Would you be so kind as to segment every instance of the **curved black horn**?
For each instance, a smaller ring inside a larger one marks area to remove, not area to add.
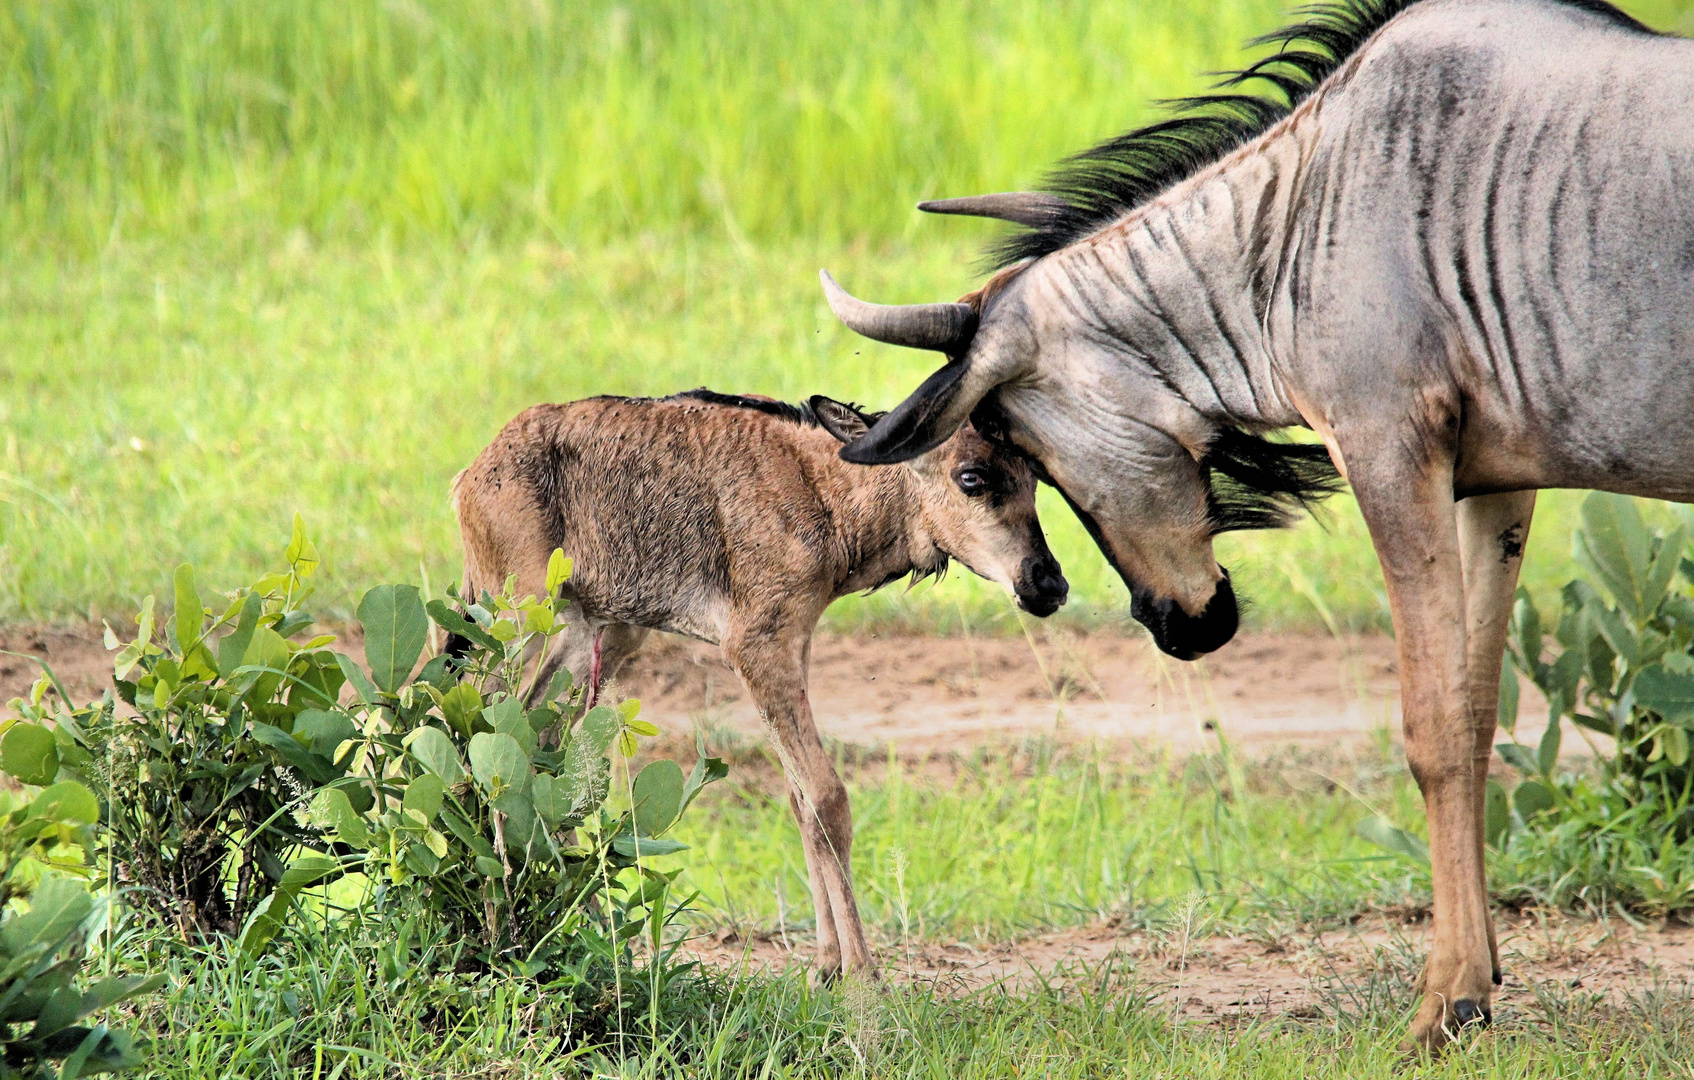
[[[916,206],[921,212],[982,217],[1003,220],[1030,227],[1038,227],[1049,223],[1067,206],[1061,199],[1045,193],[1035,192],[1009,192],[921,202]]]
[[[942,351],[950,356],[962,354],[968,346],[975,332],[978,319],[975,309],[964,303],[939,303],[908,305],[882,305],[865,302],[853,297],[838,285],[826,270],[820,270],[820,277],[831,311],[850,329],[866,337],[893,345]]]

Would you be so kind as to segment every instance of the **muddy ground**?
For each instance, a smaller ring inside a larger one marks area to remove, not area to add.
[[[1398,678],[1392,641],[1385,636],[1244,635],[1203,661],[1186,665],[1162,656],[1144,636],[1041,629],[1030,638],[819,637],[813,648],[810,698],[822,733],[849,744],[924,752],[1014,741],[1037,735],[1080,741],[1128,742],[1183,751],[1215,746],[1219,732],[1238,747],[1266,749],[1291,744],[1329,748],[1374,738],[1398,738]],[[757,712],[714,646],[656,634],[647,649],[623,670],[618,691],[642,699],[645,716],[669,731],[688,730],[694,723],[758,736]],[[13,627],[0,630],[0,648],[46,658],[75,697],[96,697],[110,681],[110,659],[96,627],[78,629]],[[26,691],[39,668],[17,657],[0,656],[0,702]],[[1545,701],[1525,682],[1519,737],[1532,742],[1545,724]],[[1580,739],[1566,739],[1568,750],[1585,751]],[[357,653],[356,640],[339,645]]]
[[[964,993],[997,984],[1023,990],[1039,983],[1096,981],[1107,967],[1126,970],[1167,1008],[1189,1020],[1226,1026],[1275,1017],[1313,1019],[1336,1012],[1362,1012],[1369,1006],[1409,1007],[1416,1001],[1412,985],[1429,945],[1430,926],[1426,911],[1369,913],[1347,927],[1314,933],[1272,928],[1251,935],[1211,933],[1205,925],[1174,922],[1156,929],[1128,931],[1106,924],[1034,936],[1014,943],[885,942],[877,951],[885,976],[896,982],[932,986],[941,993]],[[1554,913],[1502,912],[1499,916],[1503,981],[1495,996],[1496,1019],[1509,1021],[1546,997],[1567,1003],[1582,998],[1612,1006],[1656,993],[1687,999],[1694,988],[1694,929],[1680,923],[1585,920]],[[777,971],[811,962],[810,944],[801,936],[721,930],[690,944],[690,954],[722,968]]]

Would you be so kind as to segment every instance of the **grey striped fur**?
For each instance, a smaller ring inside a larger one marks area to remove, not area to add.
[[[919,452],[972,416],[1034,458],[1091,527],[1161,647],[1185,659],[1221,645],[1235,629],[1235,600],[1213,555],[1204,459],[1224,432],[1313,428],[1356,493],[1383,565],[1399,639],[1408,758],[1430,808],[1437,927],[1413,1042],[1435,1047],[1463,1023],[1486,1019],[1497,961],[1481,870],[1480,798],[1492,737],[1503,634],[1537,488],[1573,487],[1694,501],[1694,43],[1652,33],[1593,0],[1424,0],[1388,17],[1286,115],[1240,146],[1085,231],[1010,244],[1025,255],[968,298],[980,321],[969,347],[843,455],[867,463]]]

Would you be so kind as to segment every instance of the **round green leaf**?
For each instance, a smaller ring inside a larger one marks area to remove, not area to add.
[[[74,781],[66,781],[51,785],[39,793],[29,806],[29,816],[62,823],[93,824],[99,820],[99,804],[95,794],[82,784]]]
[[[21,722],[11,726],[0,739],[0,768],[22,783],[34,785],[50,785],[58,774],[59,762],[56,744],[52,733],[40,724]]]
[[[521,745],[509,735],[501,733],[479,733],[471,739],[468,752],[472,774],[478,784],[492,797],[497,797],[508,789],[524,792],[528,790],[531,768],[528,756]]]
[[[244,697],[251,702],[268,702],[283,683],[283,675],[279,673],[287,669],[292,655],[287,641],[273,629],[260,625],[255,630],[241,661],[241,667],[261,667],[269,670],[260,675]]]
[[[1535,815],[1550,810],[1557,804],[1552,791],[1545,785],[1535,780],[1526,780],[1518,785],[1513,791],[1512,800],[1514,807],[1521,818],[1527,822]]]
[[[570,794],[564,784],[545,772],[538,772],[532,777],[530,797],[537,814],[546,822],[549,828],[557,828],[561,821],[570,814],[571,806]]]
[[[431,774],[425,774],[412,779],[406,787],[402,803],[403,809],[414,810],[421,814],[426,822],[433,821],[442,806],[445,789],[445,784],[439,776]]]
[[[680,813],[685,781],[681,767],[674,761],[666,759],[652,762],[642,769],[633,784],[634,822],[637,835],[644,837],[657,837],[673,824]]]
[[[444,717],[453,729],[463,735],[468,736],[471,732],[474,719],[482,711],[482,699],[476,688],[468,683],[460,683],[444,693],[441,707]]]
[[[311,811],[313,821],[321,827],[334,831],[340,841],[356,848],[364,849],[370,846],[371,840],[365,820],[354,808],[346,792],[338,788],[326,788],[319,791],[313,800]]]
[[[409,751],[425,768],[448,784],[456,783],[462,779],[465,773],[456,748],[448,735],[437,728],[426,727],[418,729],[407,738],[406,744]]]

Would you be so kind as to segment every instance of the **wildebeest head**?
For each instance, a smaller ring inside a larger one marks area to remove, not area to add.
[[[1253,490],[1260,474],[1287,468],[1265,442],[1232,430],[1221,434],[1118,339],[1078,318],[1063,276],[1036,262],[1005,270],[959,303],[891,307],[860,302],[822,274],[830,306],[848,327],[878,341],[945,352],[949,360],[909,397],[841,451],[847,461],[875,465],[907,460],[941,444],[968,421],[987,439],[1025,453],[1074,509],[1132,594],[1132,614],[1149,629],[1162,651],[1190,660],[1224,645],[1238,629],[1238,608],[1228,574],[1213,558],[1213,536],[1227,529],[1272,524],[1275,510],[1254,509],[1232,518],[1227,487]]]
[[[1028,461],[1014,449],[987,441],[966,421],[945,435],[938,445],[902,459],[915,477],[923,527],[936,547],[983,578],[1000,583],[1014,592],[1020,607],[1041,618],[1053,613],[1067,600],[1068,584],[1044,539],[1035,504],[1036,477]],[[865,437],[882,414],[866,414],[849,405],[816,395],[808,402],[822,426],[844,444],[855,445]]]

